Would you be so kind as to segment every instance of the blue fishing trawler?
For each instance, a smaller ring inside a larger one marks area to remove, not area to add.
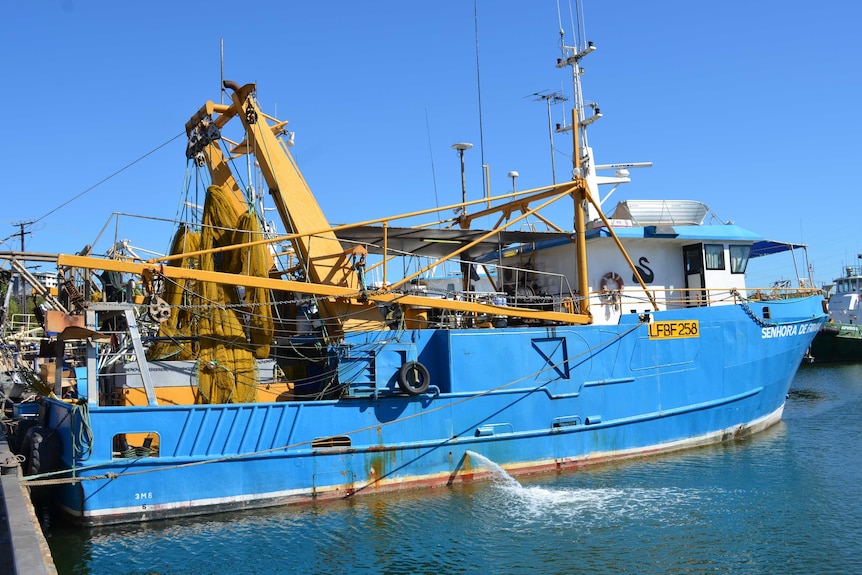
[[[208,102],[186,123],[188,160],[208,183],[205,206],[178,223],[170,255],[145,260],[119,248],[107,256],[57,254],[58,292],[46,314],[41,357],[29,380],[44,391],[34,409],[20,409],[18,433],[27,481],[39,498],[81,525],[111,524],[356,496],[364,493],[455,484],[488,476],[470,452],[492,459],[513,475],[553,471],[683,449],[755,433],[780,421],[791,379],[825,318],[822,293],[811,289],[760,290],[746,286],[745,272],[752,257],[795,247],[771,242],[737,225],[712,221],[705,203],[680,200],[626,200],[606,216],[599,187],[628,183],[635,164],[597,164],[586,140],[586,128],[601,114],[578,99],[569,131],[573,141],[572,180],[561,183],[364,222],[333,227],[325,217],[289,151],[286,123],[262,112],[254,84],[225,83],[230,103]],[[259,196],[232,169],[238,158],[257,170],[281,217],[282,233],[267,224]],[[558,67],[569,67],[579,95],[583,60],[596,48],[591,44],[564,47]],[[543,212],[562,201],[570,203],[572,228],[558,226]],[[424,216],[455,212],[452,219],[415,223]],[[490,216],[500,218],[490,230],[473,227]],[[542,231],[520,225],[528,218],[541,222]],[[9,252],[2,257],[18,261],[26,255]]]

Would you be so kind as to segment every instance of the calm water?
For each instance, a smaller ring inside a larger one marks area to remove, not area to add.
[[[566,573],[789,574],[862,573],[862,366],[804,366],[796,377],[781,425],[742,441],[587,471],[513,481],[506,480],[405,494],[366,496],[334,504],[239,513],[200,519],[95,530],[52,527],[48,539],[60,574],[232,574],[323,573],[356,574]]]

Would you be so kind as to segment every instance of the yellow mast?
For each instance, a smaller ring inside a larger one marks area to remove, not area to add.
[[[583,183],[573,193],[575,217],[575,225],[576,263],[578,275],[578,292],[581,297],[580,304],[580,313],[590,316],[589,303],[589,285],[586,244],[585,216],[586,202],[589,195],[586,181],[581,176],[581,166],[577,123],[577,110],[573,108],[572,112],[573,152],[573,160],[574,172]],[[597,206],[599,212],[601,207]]]

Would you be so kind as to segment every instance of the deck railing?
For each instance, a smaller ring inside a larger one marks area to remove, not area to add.
[[[811,296],[824,293],[821,289],[810,287],[773,287],[762,288],[660,288],[647,290],[659,306],[668,309],[717,305],[728,305],[737,304],[743,301],[772,301]],[[624,290],[600,293],[591,292],[591,305],[626,304],[648,303],[648,299],[642,288],[631,287]]]
[[[38,337],[42,335],[42,327],[35,314],[13,314],[8,326],[7,333],[22,336]]]

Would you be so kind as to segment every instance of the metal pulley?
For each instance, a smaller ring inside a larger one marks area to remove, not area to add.
[[[198,166],[202,167],[206,164],[203,150],[214,141],[221,139],[221,135],[218,126],[209,117],[195,126],[189,133],[189,136],[186,153],[186,157],[190,159],[194,158]]]
[[[168,303],[158,296],[151,296],[148,306],[148,313],[152,319],[160,323],[167,321],[171,315],[171,309]]]

